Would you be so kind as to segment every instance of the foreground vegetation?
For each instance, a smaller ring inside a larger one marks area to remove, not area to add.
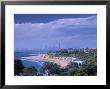
[[[39,70],[32,66],[30,67],[26,67],[23,65],[21,60],[17,59],[15,60],[14,65],[14,74],[20,76],[96,76],[97,74],[97,49],[90,49],[86,48],[88,49],[75,49],[71,51],[68,52],[67,50],[62,50],[55,53],[56,56],[75,57],[79,59],[83,60],[86,62],[82,65],[78,66],[78,64],[73,62],[70,62],[69,65],[64,68],[62,68],[58,65],[54,63],[50,62],[45,62],[41,68]]]

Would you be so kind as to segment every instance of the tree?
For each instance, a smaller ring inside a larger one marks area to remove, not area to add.
[[[88,76],[87,71],[86,69],[82,67],[82,68],[77,69],[77,70],[74,74],[74,76]]]
[[[66,68],[68,69],[73,68],[78,68],[78,63],[74,62],[70,62],[67,66]]]
[[[50,76],[51,73],[52,75],[56,74],[60,74],[61,68],[60,70],[60,66],[54,63],[50,62],[45,62],[43,66],[41,67],[40,72],[46,74],[44,73],[48,72]]]
[[[23,65],[21,60],[17,59],[15,59],[14,62],[14,74],[17,75],[18,75],[23,72],[24,65]]]
[[[82,66],[86,71],[86,72],[88,75],[89,76],[96,76],[97,74],[97,65],[94,63],[89,61],[89,63],[86,63],[86,64]]]
[[[74,76],[74,75],[77,70],[76,68],[72,68],[68,70],[67,73],[68,76]]]
[[[83,68],[77,69],[79,68],[72,68],[68,70],[67,75],[70,76],[87,76],[89,74],[87,74],[85,69]]]
[[[37,69],[33,66],[25,68],[23,70],[23,76],[33,76],[37,74]]]

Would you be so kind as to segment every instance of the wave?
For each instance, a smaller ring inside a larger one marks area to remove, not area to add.
[[[38,62],[42,64],[45,62],[43,61],[35,60],[29,59],[22,57],[21,56],[21,60],[24,60],[32,62],[37,62],[38,64]]]

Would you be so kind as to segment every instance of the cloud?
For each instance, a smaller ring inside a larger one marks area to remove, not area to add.
[[[59,35],[63,35],[63,33],[59,33],[56,34],[56,32],[58,31],[60,32],[60,28],[62,32],[62,29],[66,30],[64,29],[67,28],[67,29],[71,27],[72,27],[72,29],[84,28],[84,27],[88,28],[87,27],[91,28],[89,27],[96,27],[96,21],[97,23],[96,19],[96,16],[90,16],[92,17],[82,18],[70,18],[60,19],[46,23],[27,23],[15,24],[15,35],[16,33],[18,34],[30,36],[34,36],[38,33],[39,35],[40,33],[43,38],[44,36],[45,35],[41,33],[44,33],[48,36],[53,36],[55,33],[57,37]]]
[[[20,23],[16,24],[15,23],[15,27],[20,27],[18,26],[22,27],[20,26],[25,27],[25,26],[28,27],[26,26],[31,27],[34,29],[39,30],[39,29],[42,30],[40,29],[47,30],[53,30],[63,27],[72,25],[75,26],[91,26],[96,25],[97,20],[96,22],[96,16],[89,16],[91,17],[81,18],[71,18],[59,19],[45,23],[22,23],[18,24]]]
[[[59,19],[55,20],[45,23],[41,22],[43,23],[18,23],[14,24],[14,33],[15,43],[15,47],[18,47],[20,43],[20,47],[22,47],[22,45],[28,44],[40,47],[40,45],[46,44],[50,43],[48,44],[54,45],[54,44],[59,42],[59,40],[62,40],[64,44],[70,43],[75,41],[79,41],[80,43],[79,39],[80,41],[81,37],[83,41],[84,35],[90,34],[94,34],[90,37],[92,39],[91,37],[93,36],[94,39],[96,38],[94,38],[96,35],[97,21],[97,18],[94,14],[93,16],[82,18],[71,18]],[[93,35],[95,35],[94,37]],[[87,43],[86,41],[85,43]],[[27,46],[28,48],[28,45]]]

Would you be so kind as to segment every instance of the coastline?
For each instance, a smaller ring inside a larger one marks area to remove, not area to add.
[[[51,62],[55,63],[61,67],[61,68],[65,68],[70,62],[69,60],[65,60],[64,57],[57,57],[47,54],[37,54],[33,56],[23,57],[21,57],[27,60],[40,61],[47,62]]]

